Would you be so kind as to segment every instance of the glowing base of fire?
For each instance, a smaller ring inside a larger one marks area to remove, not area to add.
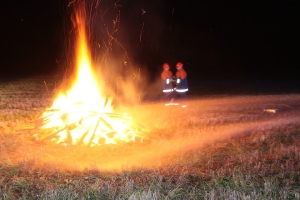
[[[62,113],[56,110],[49,110],[44,113],[42,120],[44,125],[51,121],[60,122],[51,127],[43,125],[37,128],[43,131],[42,132],[33,136],[39,140],[47,140],[64,146],[71,145],[97,146],[105,144],[115,144],[139,141],[139,142],[143,141],[144,137],[143,133],[147,131],[145,127],[134,122],[131,117],[125,114],[115,113],[88,111],[81,112],[79,116],[75,109],[75,112]]]

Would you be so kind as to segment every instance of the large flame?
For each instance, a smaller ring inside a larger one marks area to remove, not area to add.
[[[81,6],[76,13],[75,21],[77,34],[76,45],[77,73],[72,86],[67,92],[60,93],[54,101],[52,106],[43,113],[43,124],[40,128],[50,130],[50,134],[45,134],[40,137],[45,138],[49,138],[57,143],[66,144],[83,144],[93,146],[103,144],[114,144],[121,141],[124,142],[134,141],[136,138],[136,134],[134,130],[132,121],[130,117],[124,114],[113,113],[112,100],[103,96],[100,91],[99,84],[96,80],[96,76],[92,69],[92,61],[86,39],[85,20],[85,11],[84,6]]]

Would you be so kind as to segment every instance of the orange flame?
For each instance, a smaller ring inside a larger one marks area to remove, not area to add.
[[[135,140],[135,133],[132,128],[131,118],[124,114],[119,114],[113,113],[113,108],[111,104],[112,99],[108,99],[102,96],[96,80],[95,75],[91,67],[92,63],[89,50],[86,39],[85,22],[85,9],[82,5],[76,13],[77,39],[76,49],[77,67],[77,75],[70,90],[65,93],[60,93],[53,103],[50,109],[46,110],[42,116],[44,120],[42,128],[52,130],[51,133],[52,140],[57,143],[78,145],[79,143],[93,146],[103,144],[114,144],[120,141],[127,142]]]

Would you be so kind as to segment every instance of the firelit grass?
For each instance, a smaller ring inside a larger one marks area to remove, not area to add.
[[[47,90],[44,85],[42,79],[16,81],[5,86],[5,92],[1,92],[0,121],[0,199],[152,199],[300,199],[300,124],[298,119],[300,95],[228,96],[200,96],[189,99],[187,108],[175,107],[165,107],[163,102],[158,101],[139,104],[128,107],[117,107],[118,111],[125,112],[138,122],[147,127],[150,131],[146,133],[145,141],[125,144],[107,145],[98,147],[62,146],[27,136],[39,132],[35,128],[35,120],[52,101],[48,93],[52,94],[54,88]],[[281,108],[279,113],[266,113],[262,110],[267,107]]]

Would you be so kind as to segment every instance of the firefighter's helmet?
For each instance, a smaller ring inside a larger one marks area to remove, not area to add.
[[[169,69],[170,67],[168,63],[164,63],[163,66],[164,69]]]
[[[176,64],[176,69],[181,69],[183,65],[183,63],[179,62]]]

